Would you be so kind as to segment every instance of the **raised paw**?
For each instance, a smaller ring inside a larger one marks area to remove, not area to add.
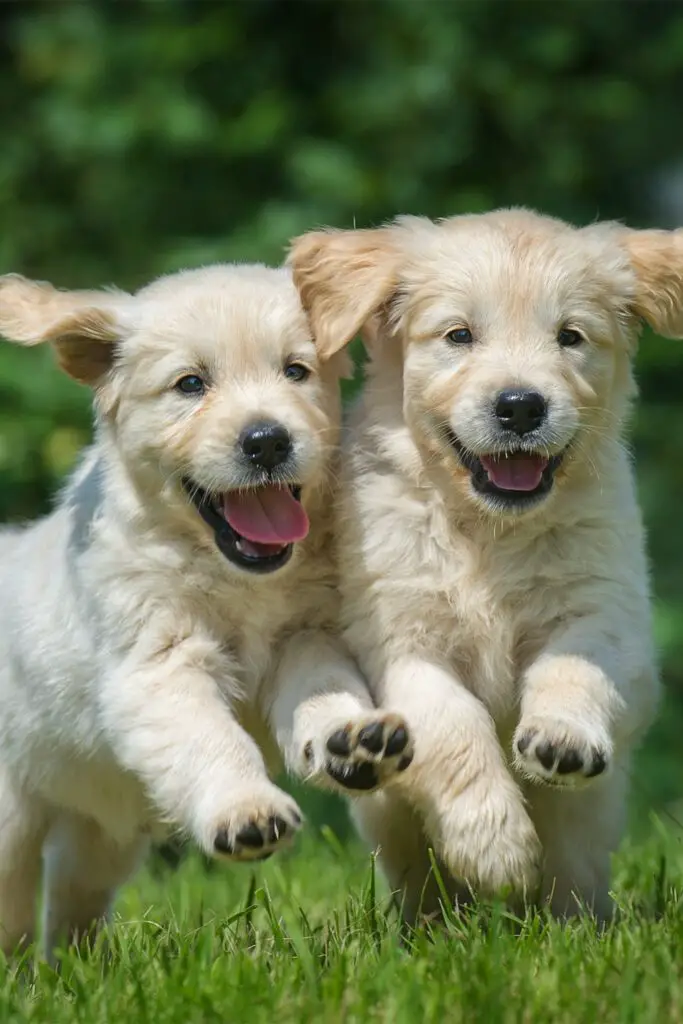
[[[517,728],[513,742],[513,754],[516,767],[529,779],[556,786],[566,787],[580,785],[604,773],[609,767],[611,750],[608,738],[593,731],[561,719],[537,717],[523,720]]]
[[[220,857],[238,861],[260,861],[268,859],[273,853],[290,845],[302,823],[302,816],[294,801],[273,785],[268,794],[254,795],[252,799],[243,799],[226,821],[217,828],[213,843],[214,853]]]
[[[306,746],[305,755],[310,769],[315,775],[322,771],[339,787],[346,791],[369,791],[380,787],[396,774],[405,771],[413,760],[413,746],[405,721],[397,714],[377,712],[336,726],[326,737],[322,737],[317,743],[309,742]]]

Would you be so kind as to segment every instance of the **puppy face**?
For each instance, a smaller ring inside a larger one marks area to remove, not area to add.
[[[429,239],[419,230],[402,291],[394,299],[390,316],[404,345],[404,407],[406,419],[425,452],[448,468],[453,484],[463,495],[488,511],[519,513],[545,501],[576,462],[589,457],[594,440],[617,429],[630,388],[627,353],[630,339],[622,299],[628,295],[629,281],[625,257],[616,260],[568,231],[505,217],[480,221],[475,218],[437,228]]]
[[[377,374],[393,359],[402,358],[403,414],[427,467],[446,474],[448,490],[481,513],[520,514],[543,506],[562,488],[592,469],[594,448],[618,435],[633,390],[630,361],[638,315],[648,317],[656,328],[683,329],[683,240],[667,232],[632,232],[607,224],[580,229],[525,211],[510,210],[434,223],[411,217],[376,232],[315,233],[295,242],[290,261],[322,353],[328,353],[369,323],[374,342]],[[344,283],[354,303],[344,302]],[[673,261],[662,258],[668,245]]]
[[[213,539],[230,564],[242,572],[261,574],[282,569],[308,531],[307,500],[325,479],[339,429],[338,368],[320,364],[300,302],[288,271],[255,266],[219,266],[165,277],[133,296],[117,293],[65,293],[21,279],[6,278],[0,289],[0,331],[25,342],[51,340],[66,371],[94,387],[103,423],[146,504],[157,502],[160,516],[191,515],[198,530]]]

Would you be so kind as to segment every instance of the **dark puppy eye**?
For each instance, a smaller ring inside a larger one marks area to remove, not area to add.
[[[584,339],[580,332],[574,329],[568,328],[563,328],[558,332],[557,339],[559,345],[563,347],[575,347],[581,344]]]
[[[471,331],[465,327],[459,327],[448,332],[445,336],[447,341],[455,345],[467,345],[472,343],[473,339]]]
[[[310,376],[311,371],[308,367],[301,363],[294,362],[286,365],[284,369],[284,374],[287,379],[296,382],[300,382],[305,380]]]
[[[200,395],[204,393],[206,389],[205,383],[199,376],[190,374],[183,377],[178,380],[175,385],[175,389],[185,395]]]

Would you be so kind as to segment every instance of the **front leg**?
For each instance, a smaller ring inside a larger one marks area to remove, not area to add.
[[[402,716],[376,709],[366,685],[355,665],[340,643],[321,630],[299,632],[285,643],[266,697],[268,718],[288,770],[308,782],[348,793],[374,790],[408,767],[412,759],[412,743]]]
[[[601,616],[579,619],[556,635],[522,678],[521,717],[513,742],[514,763],[532,784],[529,788],[531,812],[543,845],[544,859],[541,893],[555,915],[566,918],[588,908],[602,921],[607,920],[613,910],[609,893],[611,856],[618,846],[625,827],[631,750],[653,716],[659,690],[646,632],[638,621],[629,632]]]
[[[207,854],[237,860],[260,860],[289,843],[303,820],[295,801],[270,782],[260,750],[235,719],[228,702],[230,692],[239,692],[230,663],[207,638],[192,636],[156,653],[137,651],[106,679],[101,696],[102,717],[114,752],[121,765],[143,781],[152,804],[166,821],[183,826]]]
[[[521,683],[521,716],[513,741],[513,755],[517,769],[531,781],[566,787],[586,784],[610,770],[617,746],[628,751],[652,718],[658,694],[658,685],[651,654],[642,641],[642,626],[634,622],[632,635],[624,635],[624,628],[606,616],[577,618],[569,627],[558,632],[523,676]]]
[[[521,791],[511,776],[492,720],[483,704],[447,669],[428,659],[415,656],[400,658],[386,665],[379,694],[381,704],[405,716],[415,743],[414,765],[395,784],[401,796],[421,813],[436,850],[454,877],[488,894],[511,889],[520,894],[534,890],[540,859],[540,847],[536,833],[527,813]],[[411,905],[419,903],[419,893],[406,892],[406,900]]]

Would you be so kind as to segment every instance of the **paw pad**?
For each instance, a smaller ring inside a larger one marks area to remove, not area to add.
[[[406,771],[413,759],[412,745],[407,727],[399,715],[387,714],[370,719],[347,723],[330,734],[325,744],[324,759],[324,771],[342,788],[351,791],[370,791],[381,785],[395,773]]]
[[[235,831],[226,826],[217,831],[214,841],[214,851],[220,855],[236,859],[265,861],[278,849],[290,841],[302,822],[301,816],[292,807],[289,811],[289,821],[279,814],[275,813],[261,817],[254,817]]]
[[[520,727],[515,743],[515,759],[518,767],[528,776],[558,785],[565,785],[593,778],[601,774],[607,769],[609,761],[608,753],[602,746],[563,723],[551,721],[545,722],[539,720],[538,724]]]
[[[351,743],[349,733],[346,729],[339,729],[330,736],[327,741],[327,750],[336,756],[343,757],[347,757],[351,751]]]

